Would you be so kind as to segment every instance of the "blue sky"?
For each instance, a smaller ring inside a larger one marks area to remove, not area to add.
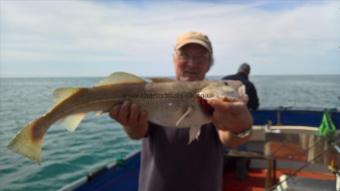
[[[165,3],[154,1],[54,1],[50,0],[44,1],[14,1],[0,0],[0,77],[33,77],[106,76],[115,71],[125,71],[144,76],[170,76],[174,74],[172,60],[172,53],[177,36],[188,31],[199,31],[207,34],[213,43],[215,63],[207,75],[222,75],[234,73],[241,62],[248,62],[252,67],[253,75],[310,74],[340,74],[340,1],[300,1],[296,0],[276,1],[172,1]]]

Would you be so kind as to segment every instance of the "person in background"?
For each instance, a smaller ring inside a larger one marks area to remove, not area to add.
[[[242,82],[245,85],[246,89],[246,95],[247,93],[249,99],[247,105],[250,111],[251,110],[257,110],[259,106],[259,101],[256,88],[253,83],[249,80],[249,77],[251,69],[250,65],[246,63],[242,63],[239,67],[238,71],[236,74],[223,77],[222,79],[225,80],[238,80]],[[242,180],[246,178],[247,176],[248,166],[249,160],[248,158],[240,157],[235,157],[232,159],[236,160],[236,174],[237,178]],[[246,145],[242,145],[237,149],[241,150],[245,150],[246,149]],[[233,160],[226,160],[230,162]]]
[[[163,127],[154,123],[148,122],[148,114],[140,109],[137,104],[126,101],[120,105],[114,107],[110,112],[110,116],[121,124],[129,137],[133,139],[142,139],[141,154],[141,160],[139,180],[139,191],[186,191],[190,190],[211,191],[222,191],[223,163],[223,145],[230,147],[235,147],[246,142],[250,135],[252,123],[252,117],[243,101],[230,102],[221,99],[208,101],[208,103],[214,110],[212,117],[212,123],[203,125],[198,139],[188,145],[189,128],[184,128],[180,129],[172,127]],[[183,81],[196,81],[203,80],[213,63],[213,49],[209,38],[204,34],[197,32],[190,32],[183,35],[178,38],[174,49],[173,58],[176,80]]]
[[[225,80],[238,80],[242,82],[245,86],[246,88],[246,92],[249,98],[247,105],[250,110],[257,110],[259,106],[259,101],[256,88],[253,83],[249,80],[249,77],[251,69],[250,65],[247,63],[242,63],[239,67],[238,71],[236,74],[223,77],[222,79]]]

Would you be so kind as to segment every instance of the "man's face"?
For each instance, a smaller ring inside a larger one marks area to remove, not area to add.
[[[210,67],[210,56],[207,50],[207,49],[200,45],[196,44],[188,44],[183,47],[179,50],[175,52],[174,59],[174,64],[176,75],[176,79],[178,80],[191,81],[203,80]]]

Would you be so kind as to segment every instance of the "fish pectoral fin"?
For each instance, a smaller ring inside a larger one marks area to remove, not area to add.
[[[194,126],[190,128],[189,133],[189,139],[188,144],[191,144],[194,140],[198,140],[199,134],[200,136],[201,128],[200,126]]]
[[[101,81],[97,84],[96,83],[97,88],[98,86],[102,86],[116,84],[133,83],[146,83],[146,81],[144,79],[133,74],[128,73],[124,72],[116,72],[114,73],[113,73],[109,76]]]
[[[54,99],[54,104],[53,108],[54,107],[60,103],[74,94],[79,91],[79,88],[60,88],[56,89],[53,93]]]
[[[182,122],[184,118],[188,116],[193,110],[193,108],[189,106],[176,122],[175,126],[177,127]]]
[[[64,118],[63,122],[62,122],[66,129],[71,132],[74,132],[79,125],[81,121],[85,118],[86,114],[87,113],[81,113],[77,114],[71,115],[65,118]]]

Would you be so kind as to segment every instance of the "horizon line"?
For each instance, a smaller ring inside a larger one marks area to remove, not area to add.
[[[0,76],[0,79],[13,78],[19,78],[17,79],[23,78],[21,79],[28,78],[104,78],[108,76],[108,75],[106,76]],[[338,74],[252,74],[249,76],[335,76],[339,75],[340,77],[340,73]],[[141,75],[141,77],[174,77],[174,75]],[[214,75],[208,75],[205,77],[216,77],[230,75],[228,74],[218,74]]]

